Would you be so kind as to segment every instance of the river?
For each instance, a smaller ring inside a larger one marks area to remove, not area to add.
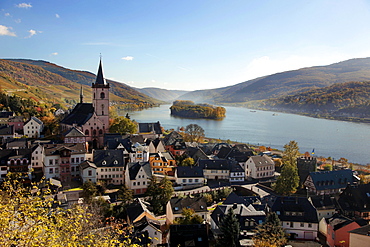
[[[268,146],[282,150],[284,145],[293,140],[297,141],[300,148],[300,153],[315,151],[315,156],[331,157],[337,159],[343,157],[354,163],[365,164],[370,163],[369,156],[370,124],[349,122],[314,118],[291,114],[266,111],[253,111],[246,108],[230,107],[226,107],[226,117],[222,120],[190,119],[175,117],[170,115],[169,105],[160,105],[162,106],[129,113],[131,119],[141,122],[155,122],[159,121],[164,129],[175,129],[192,123],[200,125],[205,131],[206,137],[235,141],[257,145],[261,145]],[[124,111],[120,114],[125,115]]]

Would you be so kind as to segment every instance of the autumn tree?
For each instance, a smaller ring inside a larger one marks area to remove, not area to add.
[[[289,144],[284,145],[283,159],[282,157],[283,166],[281,170],[281,175],[278,177],[274,188],[276,192],[282,195],[289,195],[296,192],[299,185],[299,178],[297,164],[297,158],[300,156],[298,144],[294,141],[290,141]]]
[[[120,117],[114,118],[111,122],[111,124],[109,130],[112,133],[118,133],[123,135],[126,134],[132,134],[137,132],[137,126],[134,122],[127,118],[122,116],[118,116]]]
[[[222,234],[220,240],[219,238],[218,246],[226,246],[235,247],[239,246],[239,241],[240,227],[238,219],[236,217],[232,208],[229,208],[228,212],[223,217],[220,222],[219,228]]]
[[[190,124],[186,126],[185,131],[185,140],[191,142],[199,142],[205,135],[204,129],[200,126],[196,124]]]
[[[194,210],[190,208],[183,208],[182,211],[182,217],[176,218],[174,222],[174,224],[185,225],[197,224],[201,224],[204,221],[202,217],[196,214]]]
[[[96,185],[93,182],[89,181],[85,181],[82,186],[83,192],[83,198],[85,203],[91,203],[93,199],[97,194],[98,190]]]
[[[0,194],[0,240],[1,246],[96,246],[106,247],[111,246],[132,246],[129,240],[123,240],[124,233],[118,225],[106,225],[100,215],[90,212],[86,206],[75,205],[70,209],[66,209],[58,208],[58,204],[51,195],[49,190],[42,190],[35,184],[30,187],[23,187],[22,182],[17,179],[8,179],[3,182]]]
[[[171,198],[174,191],[171,181],[166,177],[165,177],[158,181],[156,177],[152,176],[150,180],[147,188],[146,195],[148,197],[148,201],[150,204],[155,214],[163,214],[165,210],[165,206],[167,203]]]
[[[191,166],[195,164],[193,163],[195,163],[193,158],[188,157],[184,159],[183,159],[180,164],[177,165],[181,166]]]
[[[253,238],[254,246],[259,247],[277,247],[285,245],[287,241],[287,236],[282,227],[281,224],[280,220],[275,212],[270,212],[272,213],[268,213],[265,222],[257,227],[255,231],[256,233]]]

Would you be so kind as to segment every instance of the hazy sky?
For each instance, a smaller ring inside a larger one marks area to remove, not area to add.
[[[189,90],[216,88],[235,84],[264,75],[315,65],[325,65],[353,58],[370,56],[370,1],[352,0],[275,0],[271,1],[255,0],[188,0],[184,1],[174,0],[114,0],[40,0],[24,2],[20,1],[0,0],[0,58],[23,58],[49,61],[70,69],[85,70],[96,73],[101,52],[105,77],[119,81],[135,87],[154,87]]]

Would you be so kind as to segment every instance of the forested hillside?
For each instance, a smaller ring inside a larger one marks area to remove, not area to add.
[[[0,60],[0,75],[6,82],[1,84],[3,90],[12,93],[25,97],[36,90],[38,94],[32,95],[39,100],[46,100],[68,105],[78,102],[81,85],[83,88],[84,98],[86,102],[91,102],[91,84],[95,79],[95,75],[89,72],[72,70],[44,61],[39,61],[23,59],[3,60]],[[106,81],[110,83],[111,101],[114,103],[126,103],[143,107],[152,105],[161,102],[143,94],[124,84],[110,80]]]
[[[192,100],[196,102],[207,102],[221,104],[229,103],[230,104],[240,104],[255,100],[261,100],[294,94],[307,91],[313,89],[326,87],[338,83],[342,83],[352,81],[370,81],[370,58],[359,58],[345,61],[326,66],[319,66],[299,69],[297,70],[278,73],[271,75],[240,83],[236,85],[223,88],[207,90],[200,90],[188,93],[179,98],[183,100]]]
[[[360,118],[370,118],[370,81],[364,82],[350,82],[335,84],[331,86],[323,88],[312,90],[306,92],[283,97],[262,101],[257,103],[256,106],[267,109],[300,113],[306,113],[311,115],[324,116],[351,118],[351,117]]]

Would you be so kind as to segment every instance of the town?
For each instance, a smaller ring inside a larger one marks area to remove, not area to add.
[[[109,87],[104,78],[101,60],[96,78],[92,86],[92,103],[86,103],[81,87],[79,102],[68,112],[58,109],[53,113],[63,115],[60,122],[61,140],[46,139],[44,124],[38,117],[31,116],[24,122],[25,116],[18,116],[10,111],[0,111],[0,135],[2,147],[0,151],[0,179],[5,183],[15,174],[24,186],[40,192],[49,187],[53,203],[51,207],[63,210],[73,210],[79,205],[88,205],[99,208],[98,215],[105,217],[104,224],[119,220],[124,225],[125,233],[131,242],[140,246],[240,246],[282,246],[287,244],[294,246],[367,246],[370,239],[370,185],[344,159],[331,163],[310,153],[300,154],[298,144],[293,140],[281,151],[265,147],[253,147],[240,143],[221,142],[205,138],[203,129],[195,123],[176,130],[164,130],[159,122],[137,123],[129,130],[123,126],[132,124],[129,115],[111,120]]]

